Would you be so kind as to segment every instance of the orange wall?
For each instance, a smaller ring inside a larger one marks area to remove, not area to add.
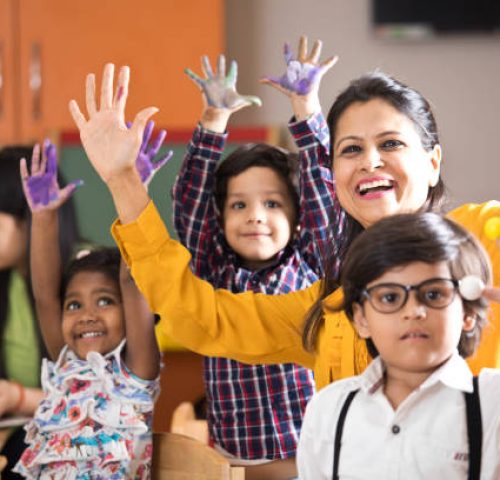
[[[149,0],[141,2],[125,0],[0,0],[4,4],[10,3],[19,20],[19,28],[13,28],[20,36],[19,48],[21,93],[17,101],[21,118],[21,131],[16,132],[17,137],[26,140],[36,139],[55,130],[74,128],[66,106],[71,97],[84,104],[84,83],[87,72],[95,72],[99,76],[105,62],[111,61],[119,65],[125,64],[131,66],[131,87],[127,110],[129,119],[142,107],[155,104],[161,111],[156,117],[157,123],[167,127],[192,128],[197,120],[201,107],[200,93],[182,71],[186,66],[199,71],[200,55],[207,53],[212,59],[223,50],[224,24],[223,0]],[[42,77],[41,115],[39,119],[33,117],[33,94],[29,87],[32,50],[34,44],[40,44]]]

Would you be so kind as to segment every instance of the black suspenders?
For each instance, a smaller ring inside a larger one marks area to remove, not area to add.
[[[479,397],[478,376],[473,376],[473,393],[464,393],[466,403],[467,425],[468,433],[469,455],[469,463],[468,480],[479,480],[481,468],[482,442],[482,423],[480,401]]]
[[[482,424],[480,402],[479,398],[478,377],[473,377],[473,393],[464,393],[466,405],[466,413],[469,453],[469,459],[468,480],[479,480],[481,467],[482,441]],[[334,443],[333,476],[333,480],[339,480],[338,471],[341,442],[346,415],[354,397],[360,390],[354,390],[349,393],[341,409],[336,428]]]
[[[333,480],[339,480],[338,473],[339,459],[341,444],[342,435],[346,416],[348,410],[355,395],[358,393],[359,389],[357,389],[349,393],[342,407],[337,424],[335,437],[334,444],[334,451],[333,474]]]

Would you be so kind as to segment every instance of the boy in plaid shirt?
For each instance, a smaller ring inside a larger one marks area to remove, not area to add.
[[[241,146],[219,165],[227,137],[226,126],[231,114],[247,106],[261,103],[256,97],[241,96],[236,91],[236,62],[232,63],[227,77],[224,57],[220,55],[215,75],[206,56],[202,60],[204,80],[189,70],[185,71],[201,88],[205,105],[200,122],[195,130],[173,189],[174,222],[180,241],[191,251],[193,272],[216,287],[238,292],[250,290],[270,294],[284,293],[305,288],[323,276],[321,260],[326,251],[341,242],[344,216],[335,196],[329,153],[329,133],[319,105],[318,90],[321,77],[335,62],[335,58],[318,65],[321,45],[318,41],[308,56],[306,40],[301,38],[299,59],[293,59],[288,46],[284,46],[288,72],[279,79],[263,80],[290,96],[295,115],[289,127],[299,149],[299,156],[264,144]],[[314,390],[313,373],[294,364],[270,365],[248,365],[225,358],[205,358],[204,375],[210,436],[216,447],[228,456],[243,460],[235,463],[250,464],[281,460],[283,470],[295,475],[294,459],[305,407]],[[298,183],[297,165],[300,171]]]

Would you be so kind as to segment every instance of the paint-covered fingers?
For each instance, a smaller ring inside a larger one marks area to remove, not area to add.
[[[198,85],[198,87],[202,90],[204,89],[205,81],[191,70],[191,69],[186,68],[184,71],[192,81]]]
[[[146,125],[145,129],[144,129],[142,141],[140,149],[141,152],[146,152],[155,124],[153,120],[149,120]],[[127,129],[131,127],[127,125]]]
[[[293,60],[293,55],[290,44],[287,42],[285,42],[283,49],[284,58],[285,60],[285,64],[289,65],[288,64],[289,62]]]
[[[173,154],[173,150],[169,150],[165,155],[156,162],[155,163],[155,170],[157,171],[167,164],[170,159],[172,158]]]
[[[165,139],[167,134],[166,130],[162,129],[158,132],[158,133],[155,139],[152,143],[150,147],[148,148],[147,152],[150,157],[155,157],[158,152]],[[154,127],[154,121],[149,121],[148,124],[152,123]]]
[[[310,54],[308,54],[307,43],[307,37],[301,36],[299,43],[298,55],[295,59],[289,49],[288,44],[285,44],[285,57],[287,65],[286,71],[280,78],[268,76],[263,78],[261,82],[271,86],[293,99],[293,95],[304,96],[313,95],[317,96],[320,81],[322,77],[337,61],[337,57],[332,57],[321,63],[319,63],[322,48],[322,44],[320,40],[316,40]]]
[[[230,68],[227,76],[226,83],[229,85],[234,86],[236,83],[238,75],[238,65],[237,63],[234,59],[232,62],[231,60]]]
[[[116,89],[114,97],[114,105],[118,110],[123,117],[125,109],[128,94],[128,90],[130,75],[130,68],[127,66],[121,66],[118,77]]]
[[[213,78],[214,76],[211,65],[209,59],[207,55],[203,55],[202,58],[202,70],[206,78]]]
[[[234,99],[230,103],[230,107],[232,111],[237,111],[243,108],[254,105],[257,106],[261,106],[262,102],[260,98],[256,96],[248,95],[241,95],[237,94]]]
[[[218,58],[217,65],[217,70],[216,75],[218,79],[223,80],[225,79],[226,73],[226,62],[225,55],[221,54],[220,54]]]
[[[54,144],[51,143],[50,140],[46,139],[43,145],[43,150],[41,170],[43,172],[45,172],[55,178],[57,175],[57,151]]]
[[[155,163],[154,159],[160,148],[166,136],[166,130],[161,129],[154,140],[148,147],[149,139],[141,148],[136,160],[136,169],[140,177],[143,184],[147,186],[150,182],[158,170],[162,168],[162,166],[166,164],[171,157],[173,152],[171,151],[165,156],[156,162]],[[146,130],[155,124],[151,120],[147,122]],[[150,131],[148,134],[148,139],[152,136]],[[145,131],[143,139],[147,136]]]
[[[58,207],[64,203],[72,196],[76,189],[84,185],[84,181],[80,179],[71,182],[59,192],[59,197],[57,201],[57,207]]]

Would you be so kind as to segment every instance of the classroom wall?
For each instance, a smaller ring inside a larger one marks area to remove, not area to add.
[[[229,57],[238,59],[240,72],[239,89],[242,93],[258,94],[263,100],[263,107],[246,109],[234,116],[234,124],[278,124],[286,121],[291,112],[288,100],[277,92],[257,83],[259,77],[268,74],[280,74],[283,70],[282,44],[287,40],[296,46],[301,33],[312,39],[319,38],[324,41],[324,57],[334,53],[340,56],[339,62],[323,81],[321,100],[326,112],[339,91],[348,85],[349,80],[365,72],[379,68],[418,89],[431,101],[437,120],[444,152],[444,178],[450,190],[453,205],[469,201],[481,201],[500,197],[500,147],[500,35],[451,35],[416,41],[388,41],[374,38],[370,27],[370,0],[312,0],[308,2],[296,0],[226,0],[226,51]]]

